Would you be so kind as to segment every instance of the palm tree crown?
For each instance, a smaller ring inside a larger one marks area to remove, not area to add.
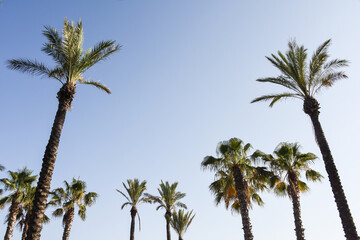
[[[73,85],[80,84],[89,84],[99,88],[110,94],[110,90],[101,83],[84,78],[84,73],[94,65],[100,61],[105,59],[112,54],[120,49],[119,45],[115,44],[115,41],[101,41],[92,48],[85,51],[83,49],[83,29],[81,19],[75,26],[74,22],[69,22],[65,19],[62,36],[60,35],[58,31],[50,26],[46,26],[43,35],[49,40],[43,46],[42,51],[44,52],[52,58],[56,64],[53,68],[50,68],[44,64],[35,60],[33,61],[28,59],[8,60],[8,68],[23,72],[55,79],[64,84],[68,83]]]
[[[172,215],[171,221],[170,223],[174,230],[178,233],[179,237],[179,240],[182,240],[183,235],[187,230],[192,221],[195,216],[195,214],[192,214],[193,210],[190,211],[185,213],[185,210],[183,209],[179,209],[178,212],[174,211]]]
[[[53,212],[54,217],[58,217],[62,216],[69,210],[75,208],[77,205],[79,209],[78,214],[82,220],[86,220],[86,206],[92,206],[96,201],[98,194],[94,192],[86,192],[86,182],[73,178],[71,183],[64,181],[65,188],[56,188],[52,193],[51,191],[52,197],[52,201],[48,204],[53,205],[61,206]]]
[[[270,185],[274,190],[277,195],[281,196],[288,195],[291,199],[290,188],[298,194],[298,191],[303,192],[310,190],[306,183],[300,180],[302,170],[305,171],[305,175],[307,180],[312,181],[320,181],[323,177],[320,173],[310,168],[308,164],[312,164],[317,157],[312,153],[300,153],[300,145],[296,143],[280,143],[277,147],[274,152],[274,156],[265,154],[259,151],[254,154],[254,158],[258,157],[265,163],[269,165],[271,169],[275,174],[270,180]],[[299,189],[293,188],[295,187]]]
[[[302,46],[297,45],[295,40],[289,42],[288,44],[289,50],[284,54],[278,50],[278,56],[271,54],[271,57],[265,57],[282,73],[277,77],[270,77],[257,79],[257,81],[273,83],[285,87],[291,91],[278,94],[265,95],[254,99],[252,103],[260,101],[270,101],[270,107],[272,107],[277,101],[291,97],[298,98],[304,100],[308,98],[313,98],[323,87],[330,87],[338,80],[348,78],[343,71],[337,71],[338,68],[348,66],[348,61],[339,59],[328,60],[329,58],[328,47],[330,46],[331,40],[329,39],[319,46],[312,56],[309,63],[307,61],[307,49]]]

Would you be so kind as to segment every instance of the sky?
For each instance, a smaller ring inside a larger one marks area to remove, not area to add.
[[[355,223],[360,231],[360,192],[356,181],[360,162],[357,155],[360,116],[358,110],[360,82],[359,23],[360,0],[310,0],[194,0],[171,1],[159,0],[106,0],[48,1],[3,0],[0,5],[0,78],[3,91],[0,95],[0,164],[13,171],[26,166],[38,173],[57,108],[56,94],[60,87],[60,82],[9,70],[6,66],[6,60],[21,58],[35,59],[53,67],[53,61],[40,50],[46,39],[41,32],[47,24],[61,30],[65,17],[75,22],[82,18],[85,39],[83,48],[88,48],[103,40],[114,40],[122,46],[121,51],[90,69],[84,76],[103,83],[113,91],[108,95],[90,86],[79,86],[71,110],[67,115],[61,139],[51,187],[61,187],[64,180],[70,181],[74,177],[86,181],[88,191],[97,192],[100,196],[95,205],[89,208],[85,223],[76,215],[69,239],[84,240],[111,239],[125,239],[129,237],[130,223],[130,208],[120,209],[125,200],[115,189],[124,190],[121,183],[134,178],[147,181],[147,193],[156,194],[160,181],[179,182],[178,190],[187,194],[183,202],[197,214],[183,239],[235,240],[244,238],[240,216],[227,211],[223,205],[216,206],[207,186],[214,180],[214,173],[200,169],[200,162],[208,155],[215,155],[218,142],[236,137],[252,144],[253,148],[270,154],[280,142],[298,142],[302,147],[302,151],[315,153],[319,158],[312,167],[326,176],[321,183],[309,183],[311,191],[301,196],[301,207],[306,239],[344,240],[341,224],[319,150],[315,141],[310,119],[302,110],[302,103],[298,100],[287,100],[269,108],[267,103],[250,104],[251,100],[263,94],[279,92],[283,89],[254,81],[262,77],[278,76],[279,72],[264,57],[281,50],[286,52],[288,40],[294,39],[305,46],[310,54],[327,39],[333,39],[329,51],[332,58],[348,59],[351,63],[345,70],[348,78],[321,92],[317,97],[321,105],[320,119],[339,172]],[[292,205],[288,198],[279,198],[265,191],[262,195],[265,207],[254,206],[250,213],[255,240],[284,240],[295,239]],[[141,232],[136,229],[135,238],[141,240],[166,239],[164,211],[155,211],[156,205],[143,204],[138,207],[141,218]],[[63,231],[61,220],[52,218],[50,223],[43,226],[42,239],[60,239]],[[0,211],[0,222],[5,219],[7,208]],[[21,234],[16,228],[13,239],[19,239]],[[6,225],[1,224],[0,237],[5,233]],[[0,177],[7,177],[6,172],[1,172]],[[176,233],[172,231],[173,240],[177,238]]]

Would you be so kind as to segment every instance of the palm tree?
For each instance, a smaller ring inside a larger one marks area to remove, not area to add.
[[[147,200],[152,202],[153,203],[157,203],[159,204],[156,210],[158,210],[162,208],[166,211],[164,216],[166,220],[166,224],[167,240],[171,240],[170,225],[172,213],[175,209],[177,207],[183,208],[187,209],[187,206],[183,203],[178,200],[183,199],[186,195],[187,194],[176,191],[177,185],[178,187],[178,182],[176,182],[170,185],[168,181],[165,182],[161,181],[158,190],[160,196],[154,196],[147,193],[143,194],[147,197]]]
[[[79,209],[78,214],[83,221],[86,219],[86,207],[94,204],[98,195],[97,193],[93,192],[86,192],[86,183],[83,181],[77,180],[73,178],[72,182],[70,184],[66,181],[64,181],[65,189],[61,188],[58,188],[51,192],[52,196],[52,200],[48,204],[59,206],[53,213],[53,216],[58,217],[63,217],[63,222],[64,230],[62,240],[68,240],[69,238],[71,228],[74,217],[76,205]]]
[[[0,199],[0,208],[3,208],[6,204],[10,204],[8,217],[7,218],[7,229],[5,235],[4,240],[10,240],[12,237],[14,228],[16,223],[16,219],[20,209],[21,203],[23,201],[25,194],[25,189],[30,188],[32,183],[36,180],[37,176],[31,175],[33,171],[26,169],[28,168],[24,168],[16,172],[8,171],[10,178],[4,178],[0,180],[0,181],[4,186],[5,190],[10,191],[10,195],[4,197]]]
[[[258,159],[269,165],[270,169],[274,172],[274,176],[270,179],[270,187],[274,189],[275,194],[282,196],[288,196],[292,200],[295,229],[297,240],[305,240],[304,229],[302,223],[300,205],[300,193],[310,190],[306,183],[300,180],[301,172],[305,171],[306,179],[312,181],[321,181],[322,175],[318,172],[310,168],[309,164],[313,163],[317,157],[312,153],[300,153],[300,145],[296,143],[293,144],[289,143],[280,143],[274,151],[274,156],[265,154],[259,151],[256,151],[253,156]]]
[[[196,214],[192,215],[193,210],[189,211],[191,212],[186,212],[182,209],[179,209],[178,212],[174,211],[173,212],[172,217],[170,223],[174,230],[178,233],[179,237],[179,240],[183,240],[183,235],[186,231]]]
[[[330,44],[331,40],[327,40],[315,51],[309,63],[307,60],[307,50],[303,46],[299,46],[294,40],[288,43],[289,50],[284,54],[278,50],[278,57],[274,54],[266,58],[282,73],[277,77],[272,77],[257,79],[260,82],[267,82],[279,85],[284,87],[291,91],[278,94],[265,95],[254,99],[251,103],[262,101],[270,101],[270,107],[280,100],[288,98],[297,98],[303,101],[303,110],[310,118],[312,122],[315,134],[316,141],[320,149],[337,206],[345,235],[348,240],[358,240],[359,238],[346,198],[332,155],[321,125],[319,121],[319,111],[320,107],[318,102],[314,97],[323,88],[330,87],[338,80],[348,78],[343,71],[338,71],[339,68],[348,66],[348,61],[337,59],[329,60],[328,48]]]
[[[21,59],[8,61],[8,68],[23,72],[55,79],[59,81],[62,85],[57,95],[59,102],[57,111],[48,143],[44,154],[42,166],[35,196],[34,204],[29,224],[29,228],[26,240],[39,240],[42,226],[42,220],[46,205],[51,181],[61,134],[67,111],[71,108],[71,104],[74,97],[76,88],[78,84],[83,84],[92,85],[110,94],[109,89],[100,83],[90,80],[84,79],[84,73],[94,65],[100,61],[105,59],[120,49],[120,46],[113,41],[102,41],[86,51],[82,49],[83,39],[83,29],[81,20],[76,25],[72,22],[68,22],[65,18],[62,37],[57,30],[47,25],[43,33],[48,40],[41,49],[54,60],[56,64],[53,68],[49,68],[43,64],[35,60]]]
[[[18,226],[22,232],[22,240],[25,240],[29,222],[31,210],[33,205],[33,201],[35,196],[36,186],[32,186],[25,189],[23,200],[22,200],[19,212],[17,216]],[[47,223],[51,221],[50,220],[44,213],[43,222],[43,223]]]
[[[223,141],[218,144],[217,151],[219,158],[217,158],[210,156],[205,157],[201,164],[204,169],[209,169],[215,171],[217,177],[220,177],[220,182],[210,185],[210,190],[216,193],[216,201],[224,198],[225,202],[234,198],[228,198],[234,195],[228,191],[233,191],[230,184],[234,184],[243,225],[244,235],[245,240],[253,240],[252,226],[250,220],[248,209],[251,196],[251,185],[255,189],[265,189],[265,183],[270,174],[264,167],[254,167],[248,154],[249,150],[251,149],[251,145],[248,143],[244,145],[243,141],[237,138],[232,138],[227,141]],[[261,204],[261,199],[258,199]],[[216,184],[220,184],[217,187]]]
[[[146,189],[146,181],[142,181],[141,184],[138,179],[133,179],[135,180],[128,179],[127,182],[128,183],[128,187],[127,187],[124,182],[123,185],[127,192],[128,196],[119,190],[115,189],[127,199],[127,201],[121,207],[122,210],[126,205],[131,205],[131,211],[130,209],[131,217],[130,239],[130,240],[134,240],[135,224],[135,219],[136,215],[138,215],[139,223],[139,230],[140,228],[140,217],[137,210],[137,205],[141,203],[142,202],[147,202],[145,198],[142,198],[142,194]]]

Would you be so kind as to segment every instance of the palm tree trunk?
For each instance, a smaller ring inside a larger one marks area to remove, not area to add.
[[[293,213],[294,217],[295,229],[297,240],[305,240],[304,228],[303,227],[302,223],[301,214],[299,190],[295,173],[289,173],[290,184],[289,188],[290,196],[292,201],[293,207]]]
[[[167,240],[171,240],[170,225],[171,213],[170,211],[166,211],[165,215],[166,223],[167,239]]]
[[[70,233],[74,216],[74,208],[69,208],[71,209],[67,210],[64,216],[64,223],[65,223],[63,235],[62,240],[68,240],[69,238]]]
[[[42,228],[43,218],[47,202],[48,195],[56,158],[61,134],[63,127],[67,111],[71,107],[71,103],[75,94],[75,86],[66,82],[60,90],[57,95],[59,102],[58,108],[52,128],[49,140],[44,154],[42,166],[35,194],[35,197],[29,223],[29,228],[27,232],[26,240],[40,240],[40,233]]]
[[[183,240],[183,239],[179,234],[179,240]]]
[[[313,126],[315,132],[315,136],[316,140],[321,152],[332,190],[339,213],[341,220],[346,239],[349,240],[356,240],[360,239],[357,232],[347,201],[340,179],[338,172],[336,167],[328,144],[321,125],[319,121],[319,105],[316,99],[312,98],[306,98],[304,102],[304,112],[310,116]]]
[[[24,240],[26,239],[26,235],[28,228],[30,215],[30,211],[28,211],[25,218],[23,230],[22,234],[22,238],[20,239]]]
[[[137,211],[136,207],[133,206],[130,211],[131,215],[131,221],[130,236],[130,240],[134,240],[135,224],[135,219],[137,212]]]
[[[244,234],[244,239],[247,240],[253,240],[252,227],[250,220],[248,209],[247,200],[246,202],[247,196],[246,197],[247,188],[247,184],[238,166],[233,166],[233,171],[235,183],[235,187],[240,206],[240,210],[242,219],[242,222]]]
[[[7,228],[4,238],[4,240],[9,240],[12,238],[14,227],[15,229],[16,218],[19,211],[20,205],[19,197],[19,193],[15,193],[12,198],[12,202],[9,210],[9,214]]]

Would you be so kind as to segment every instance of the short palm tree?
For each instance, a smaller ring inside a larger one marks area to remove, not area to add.
[[[36,186],[32,186],[25,189],[24,195],[23,199],[21,203],[20,210],[17,216],[18,226],[22,232],[22,240],[25,240],[29,222],[31,210],[33,205],[33,201],[35,196]],[[43,223],[47,223],[51,221],[50,220],[44,213],[43,222]]]
[[[100,61],[105,59],[117,51],[121,48],[113,41],[102,41],[86,51],[83,50],[83,29],[81,20],[76,25],[72,22],[69,22],[65,19],[62,36],[57,30],[47,25],[43,33],[48,40],[41,49],[55,61],[55,66],[50,68],[35,60],[21,59],[8,61],[8,68],[35,75],[39,75],[57,80],[61,83],[61,87],[57,95],[59,102],[57,111],[48,143],[44,154],[43,161],[38,183],[27,236],[27,240],[39,240],[42,226],[42,220],[45,209],[54,167],[61,134],[63,127],[67,111],[71,108],[71,104],[75,95],[75,91],[78,84],[83,84],[92,85],[110,94],[109,89],[100,83],[85,78],[84,73],[94,65]]]
[[[312,153],[300,153],[300,145],[296,143],[280,143],[274,151],[274,155],[265,154],[259,151],[256,151],[253,156],[258,159],[269,165],[270,169],[274,172],[274,176],[270,179],[270,186],[278,196],[288,196],[292,201],[296,235],[298,240],[305,240],[304,229],[302,223],[300,205],[300,193],[310,190],[306,183],[300,180],[301,172],[305,172],[306,179],[310,181],[320,181],[322,177],[320,173],[310,168],[309,166],[317,157]]]
[[[79,207],[78,214],[83,221],[86,219],[86,207],[94,204],[98,196],[98,194],[94,192],[86,192],[86,183],[83,181],[77,180],[73,178],[71,183],[64,181],[65,188],[58,188],[51,192],[52,196],[52,200],[48,203],[51,205],[60,206],[53,212],[53,216],[58,217],[63,217],[63,224],[64,228],[62,240],[68,240],[70,233],[75,213],[75,207]]]
[[[176,208],[177,207],[183,208],[187,209],[187,206],[183,203],[179,201],[186,196],[186,195],[187,194],[176,191],[177,185],[178,187],[178,182],[176,182],[170,185],[168,181],[165,182],[161,181],[158,190],[160,196],[154,196],[147,193],[143,194],[147,197],[147,199],[153,203],[157,203],[159,204],[156,210],[158,210],[162,208],[165,209],[165,214],[164,216],[166,220],[166,224],[167,240],[171,240],[170,225],[172,213]]]
[[[138,213],[137,206],[139,204],[143,202],[147,202],[145,198],[142,197],[143,192],[146,190],[146,181],[142,181],[141,184],[138,179],[133,179],[135,180],[128,179],[127,182],[128,186],[126,186],[124,182],[123,185],[126,190],[127,194],[128,195],[124,194],[121,190],[115,189],[126,198],[127,202],[124,203],[121,207],[122,210],[125,206],[130,205],[131,207],[130,214],[131,212],[131,219],[130,236],[130,240],[134,240],[135,224],[135,219],[136,215],[138,215],[139,223],[139,230],[140,228],[140,217]]]
[[[219,178],[219,182],[215,182],[210,185],[210,190],[215,192],[216,201],[223,198],[225,202],[233,199],[234,190],[231,185],[234,184],[236,195],[237,195],[238,205],[242,219],[245,240],[252,240],[253,238],[252,227],[248,211],[251,195],[251,188],[253,192],[257,189],[264,189],[265,187],[264,183],[266,182],[271,173],[267,171],[264,167],[254,167],[248,154],[252,146],[248,143],[244,145],[243,141],[237,138],[232,138],[227,141],[223,141],[218,144],[217,150],[218,158],[211,156],[206,156],[200,165],[205,169],[209,169],[215,171],[215,175]],[[261,199],[255,196],[261,204]],[[232,205],[236,210],[236,203]],[[220,184],[217,187],[216,184]]]
[[[174,230],[178,233],[179,237],[179,240],[183,240],[183,235],[187,230],[192,221],[195,216],[195,213],[194,215],[192,214],[193,210],[190,211],[185,213],[185,210],[183,209],[179,209],[178,212],[174,211],[173,212],[172,217],[170,223]]]
[[[347,78],[344,72],[337,69],[348,66],[348,61],[337,59],[329,60],[328,48],[331,41],[327,39],[314,53],[308,63],[307,50],[303,46],[299,46],[294,40],[288,43],[289,50],[284,54],[278,50],[278,55],[273,54],[266,58],[282,73],[277,77],[272,77],[257,79],[257,81],[271,83],[282,86],[290,90],[283,93],[266,95],[256,98],[251,102],[270,101],[270,107],[280,100],[288,98],[297,98],[303,101],[303,110],[310,118],[312,122],[315,134],[316,141],[320,149],[339,213],[345,235],[348,240],[357,240],[359,238],[347,201],[330,149],[319,120],[320,107],[318,102],[314,97],[321,90],[327,87],[331,87],[336,81]]]
[[[31,184],[36,180],[37,176],[31,175],[33,171],[26,169],[28,168],[24,168],[16,172],[8,171],[10,177],[8,178],[1,179],[0,182],[4,185],[4,189],[10,192],[10,194],[0,199],[0,208],[3,208],[6,204],[10,204],[8,217],[7,218],[7,229],[5,235],[4,240],[10,240],[12,237],[14,228],[16,223],[16,219],[18,214],[20,210],[21,204],[25,196],[26,189],[31,188]]]

